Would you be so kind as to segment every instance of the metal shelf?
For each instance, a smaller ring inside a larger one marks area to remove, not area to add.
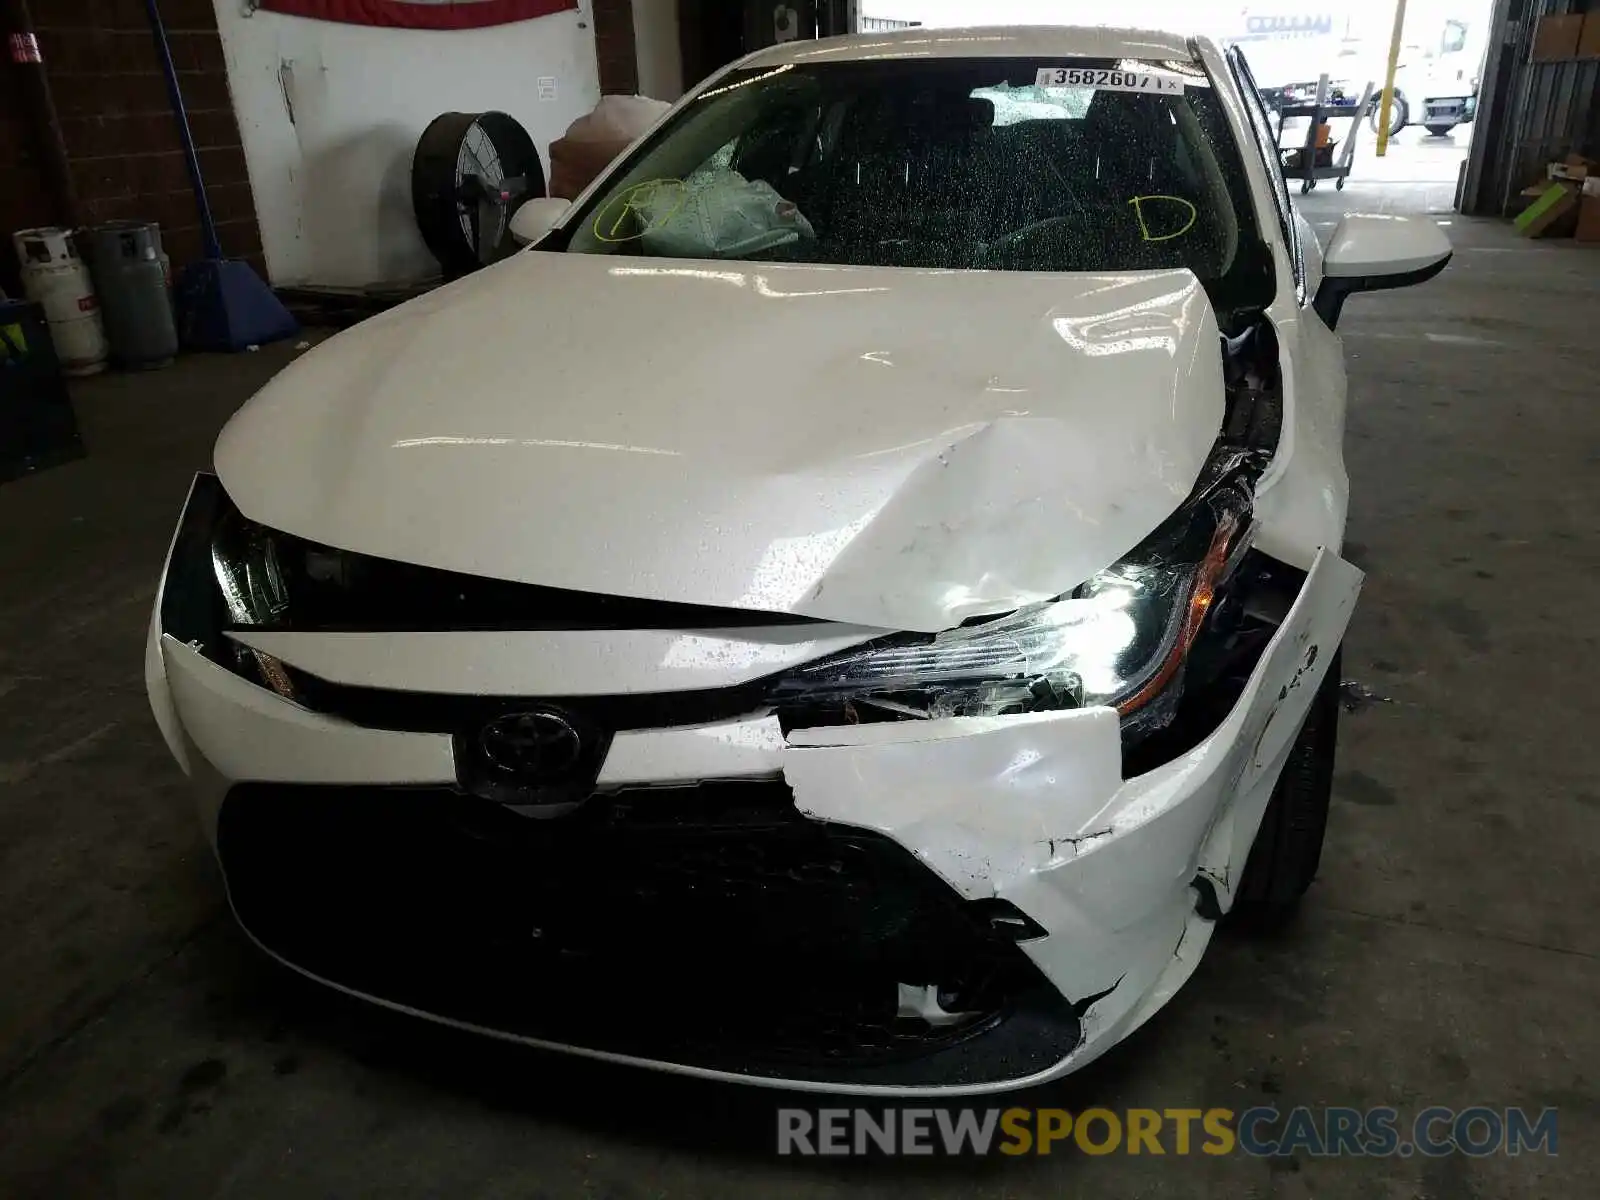
[[[1333,179],[1337,190],[1342,190],[1350,173],[1354,150],[1361,123],[1370,111],[1375,93],[1372,83],[1366,83],[1360,100],[1352,104],[1326,102],[1327,76],[1319,82],[1317,103],[1285,105],[1277,109],[1278,123],[1277,130],[1278,148],[1286,180],[1300,180],[1302,194],[1309,193],[1320,180]],[[1349,133],[1327,165],[1318,165],[1318,131],[1327,122],[1334,119],[1351,121]],[[1304,145],[1284,147],[1281,143],[1283,126],[1288,120],[1309,118]],[[1293,166],[1287,160],[1290,155],[1299,155]]]

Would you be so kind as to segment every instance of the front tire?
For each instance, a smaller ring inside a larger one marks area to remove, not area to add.
[[[1245,866],[1235,903],[1235,912],[1258,923],[1272,924],[1289,916],[1315,877],[1320,861],[1331,795],[1340,707],[1341,653],[1336,651],[1298,734],[1264,814]]]
[[[1391,104],[1389,137],[1393,137],[1409,123],[1409,106],[1404,96],[1396,93]],[[1381,95],[1369,114],[1369,126],[1373,133],[1378,132],[1381,113]]]
[[[1425,127],[1428,134],[1433,137],[1439,138],[1448,137],[1455,126],[1449,125],[1427,125]]]

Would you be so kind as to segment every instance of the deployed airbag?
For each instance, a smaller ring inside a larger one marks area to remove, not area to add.
[[[677,257],[738,258],[816,235],[811,225],[794,205],[763,180],[749,180],[733,170],[718,170],[693,177],[683,184],[669,183],[649,190],[643,202],[636,205],[645,222],[643,243],[648,253]]]

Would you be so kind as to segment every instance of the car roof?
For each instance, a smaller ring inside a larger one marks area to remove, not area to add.
[[[743,66],[754,67],[875,59],[1000,57],[1015,58],[1097,58],[1174,59],[1193,61],[1189,36],[1173,32],[1097,26],[1040,25],[949,28],[910,28],[881,33],[858,34],[817,40],[795,40],[761,50],[744,59]]]

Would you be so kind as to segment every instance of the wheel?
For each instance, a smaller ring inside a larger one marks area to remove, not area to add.
[[[1427,125],[1425,127],[1428,134],[1433,137],[1448,137],[1454,126],[1448,125]]]
[[[1393,137],[1409,123],[1409,106],[1404,96],[1396,93],[1391,104],[1389,136]],[[1369,127],[1375,134],[1379,129],[1379,120],[1381,113],[1381,95],[1369,114]]]
[[[1324,839],[1332,786],[1340,705],[1341,653],[1336,651],[1300,730],[1264,814],[1241,879],[1234,910],[1249,922],[1270,925],[1289,916],[1316,875]]]
[[[1337,191],[1341,191],[1344,190],[1346,178],[1342,176],[1337,178],[1335,186]]]

